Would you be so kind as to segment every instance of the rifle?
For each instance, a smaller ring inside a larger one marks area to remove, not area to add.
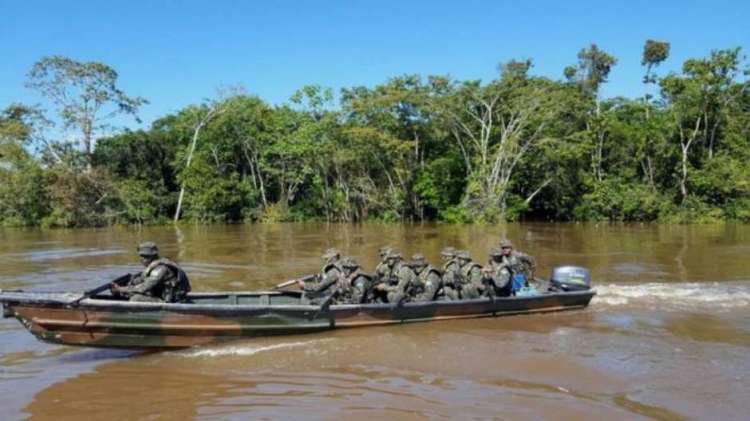
[[[274,285],[274,289],[279,289],[287,287],[295,284],[299,282],[300,281],[306,282],[316,278],[318,276],[316,275],[308,275],[304,277],[299,279],[294,279],[290,280],[280,283],[275,286]]]
[[[114,284],[122,286],[127,284],[131,280],[132,274],[126,274],[119,277],[114,280],[92,289],[84,292],[81,297],[77,298],[69,304],[76,307],[82,300],[89,298],[98,294],[102,292],[107,291],[111,289],[111,285]]]

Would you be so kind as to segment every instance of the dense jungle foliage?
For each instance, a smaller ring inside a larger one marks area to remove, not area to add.
[[[750,222],[750,71],[739,49],[714,50],[709,56],[685,61],[680,72],[661,75],[655,70],[669,55],[669,43],[649,40],[643,48],[643,82],[651,94],[638,98],[601,98],[599,91],[617,60],[595,45],[584,48],[560,80],[530,75],[531,61],[513,61],[500,65],[494,81],[461,81],[442,76],[400,75],[378,86],[343,88],[339,94],[317,86],[304,86],[285,104],[275,106],[235,88],[154,121],[149,130],[112,130],[113,123],[136,115],[146,99],[128,95],[118,88],[116,71],[103,63],[81,62],[58,56],[42,58],[29,72],[27,85],[48,99],[52,109],[13,103],[0,111],[0,224],[8,226],[92,226],[123,223],[147,224],[181,220],[207,222],[318,220],[331,221],[402,221],[491,222],[516,219],[699,222],[731,219]],[[62,139],[51,138],[50,132],[71,134]],[[57,129],[51,130],[50,113],[54,113]]]

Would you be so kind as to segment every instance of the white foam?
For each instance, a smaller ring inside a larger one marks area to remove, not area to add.
[[[744,285],[721,283],[646,283],[635,285],[620,285],[616,284],[602,285],[596,287],[598,295],[596,300],[611,306],[633,305],[642,304],[654,306],[661,308],[691,308],[700,307],[723,308],[733,308],[750,306],[750,285]]]
[[[176,354],[183,357],[209,357],[232,356],[251,356],[259,353],[281,349],[309,346],[315,343],[329,341],[332,339],[322,339],[320,340],[297,342],[289,342],[262,346],[244,345],[235,345],[216,348],[199,349],[186,351],[177,352]]]

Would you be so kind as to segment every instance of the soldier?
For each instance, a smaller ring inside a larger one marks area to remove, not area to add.
[[[498,296],[504,297],[512,294],[511,272],[503,261],[503,251],[499,248],[493,248],[490,252],[490,259],[487,267],[484,268],[482,272],[483,273],[484,295],[489,297]]]
[[[412,283],[415,276],[413,271],[409,267],[403,263],[401,254],[397,251],[393,250],[387,255],[386,262],[389,269],[390,277],[387,282],[378,284],[374,289],[378,292],[387,294],[387,302],[397,304],[403,302],[408,296],[408,286]]]
[[[339,251],[334,248],[328,248],[321,257],[325,262],[320,274],[308,276],[297,281],[299,287],[306,290],[310,288],[315,288],[315,284],[318,284],[333,280],[335,282],[343,272],[340,262],[341,257]]]
[[[331,293],[330,288],[338,283],[344,272],[341,263],[341,259],[340,252],[334,248],[328,248],[321,257],[325,262],[324,266],[319,275],[309,276],[298,281],[298,284],[305,293],[306,298],[316,300],[327,293]]]
[[[446,294],[449,290],[448,288],[456,289],[454,286],[458,270],[458,263],[456,257],[456,249],[453,247],[446,247],[441,252],[441,256],[444,263],[442,269],[443,273],[442,278],[443,290],[439,294],[448,298],[450,298]]]
[[[394,249],[389,246],[384,246],[379,249],[379,254],[381,261],[377,266],[375,270],[375,280],[380,283],[381,282],[387,281],[390,275],[390,271],[386,262],[387,255]]]
[[[422,254],[416,254],[412,256],[411,266],[416,276],[414,284],[410,289],[409,294],[411,301],[422,302],[436,300],[442,285],[441,275],[439,271],[430,265]]]
[[[455,277],[451,285],[444,286],[445,294],[446,298],[450,300],[467,299],[479,298],[482,287],[482,270],[480,265],[472,261],[470,254],[466,251],[458,251],[456,254],[458,268],[455,272]]]
[[[506,239],[500,241],[500,246],[502,253],[502,262],[508,269],[512,273],[510,275],[523,274],[526,279],[527,280],[532,278],[536,267],[535,259],[531,256],[521,252],[514,250],[512,242]]]
[[[157,245],[151,241],[141,243],[137,249],[141,262],[145,268],[139,275],[132,276],[128,284],[123,286],[113,283],[110,288],[114,296],[127,297],[130,301],[145,302],[164,302],[171,303],[184,301],[191,289],[187,275],[177,264],[165,258],[160,258]]]
[[[336,299],[337,303],[348,304],[360,304],[366,302],[367,296],[371,283],[371,277],[360,270],[359,264],[352,258],[347,258],[342,260],[342,265],[344,272],[337,290],[338,295]]]

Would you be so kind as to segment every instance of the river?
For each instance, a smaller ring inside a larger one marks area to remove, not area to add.
[[[375,268],[378,247],[391,244],[407,255],[420,251],[437,264],[441,247],[449,245],[469,250],[476,260],[485,261],[489,250],[503,235],[513,240],[519,249],[537,256],[539,275],[548,276],[553,265],[572,264],[590,267],[598,294],[586,310],[561,313],[427,323],[333,331],[327,333],[246,340],[217,346],[156,353],[64,347],[39,342],[14,319],[0,320],[0,404],[2,419],[33,418],[92,418],[139,419],[160,416],[170,419],[324,418],[465,419],[748,419],[750,400],[750,226],[729,224],[696,226],[523,223],[493,226],[289,224],[88,229],[84,230],[0,230],[0,289],[83,290],[138,268],[135,247],[140,240],[157,241],[163,254],[181,263],[190,276],[195,291],[264,289],[291,277],[319,271],[321,251],[332,246],[356,258],[368,270]]]

